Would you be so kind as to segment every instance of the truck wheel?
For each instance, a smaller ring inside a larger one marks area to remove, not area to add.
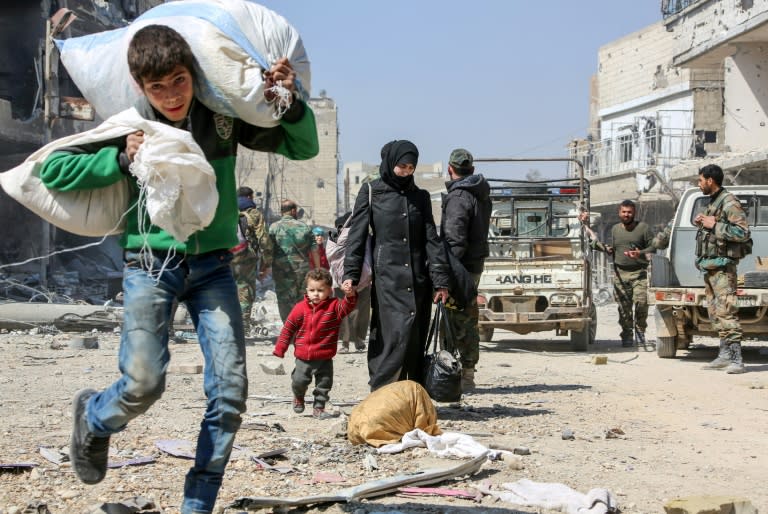
[[[658,357],[663,358],[674,358],[676,354],[677,349],[676,344],[676,339],[673,335],[672,337],[657,337],[657,353]]]
[[[589,315],[591,320],[583,331],[570,331],[571,351],[587,351],[589,344],[593,344],[595,340],[597,324],[597,313],[595,304],[593,303],[590,308]]]
[[[494,332],[494,327],[490,326],[481,326],[478,328],[479,332],[479,337],[481,342],[489,342],[492,340]]]

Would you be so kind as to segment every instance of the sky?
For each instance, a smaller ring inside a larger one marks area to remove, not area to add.
[[[381,147],[392,139],[410,139],[420,150],[419,164],[446,162],[452,148],[465,147],[476,157],[566,157],[566,145],[571,139],[586,136],[589,123],[589,81],[597,70],[597,54],[599,47],[661,20],[660,0],[558,0],[538,1],[506,0],[386,0],[259,0],[261,4],[284,16],[299,32],[311,61],[312,97],[323,91],[337,103],[340,155],[344,163],[360,161],[378,165]],[[517,172],[524,178],[526,170],[536,169],[552,177],[551,164],[524,163]]]

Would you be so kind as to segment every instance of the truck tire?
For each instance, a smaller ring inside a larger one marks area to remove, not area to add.
[[[657,337],[657,354],[659,358],[675,358],[677,349],[676,344],[676,338],[673,336],[669,337]]]
[[[597,313],[595,304],[593,303],[590,308],[589,315],[591,320],[582,331],[570,331],[570,339],[572,351],[577,351],[582,352],[587,351],[589,345],[594,343],[596,334],[597,324]]]
[[[480,342],[489,342],[492,340],[494,332],[494,327],[490,326],[480,326],[478,327]]]
[[[744,288],[768,288],[768,272],[764,271],[749,271],[744,273]]]

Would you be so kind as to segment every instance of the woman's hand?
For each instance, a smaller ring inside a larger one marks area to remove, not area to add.
[[[449,297],[449,293],[447,288],[439,288],[435,291],[433,299],[433,303],[436,303],[441,300],[444,305],[447,301]]]
[[[341,288],[343,292],[344,292],[346,296],[349,296],[356,292],[356,288],[357,287],[353,286],[352,280],[348,279],[342,283]]]

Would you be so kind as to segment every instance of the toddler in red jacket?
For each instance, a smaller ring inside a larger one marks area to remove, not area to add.
[[[308,272],[305,279],[306,285],[306,293],[304,299],[295,305],[286,320],[272,355],[283,358],[292,341],[294,345],[295,367],[292,373],[293,409],[297,414],[305,410],[304,396],[314,376],[315,382],[313,409],[313,416],[320,417],[325,413],[325,407],[333,381],[333,358],[336,354],[338,335],[342,319],[355,309],[357,297],[353,287],[344,290],[345,297],[341,300],[332,296],[332,278],[328,270],[319,267]]]

